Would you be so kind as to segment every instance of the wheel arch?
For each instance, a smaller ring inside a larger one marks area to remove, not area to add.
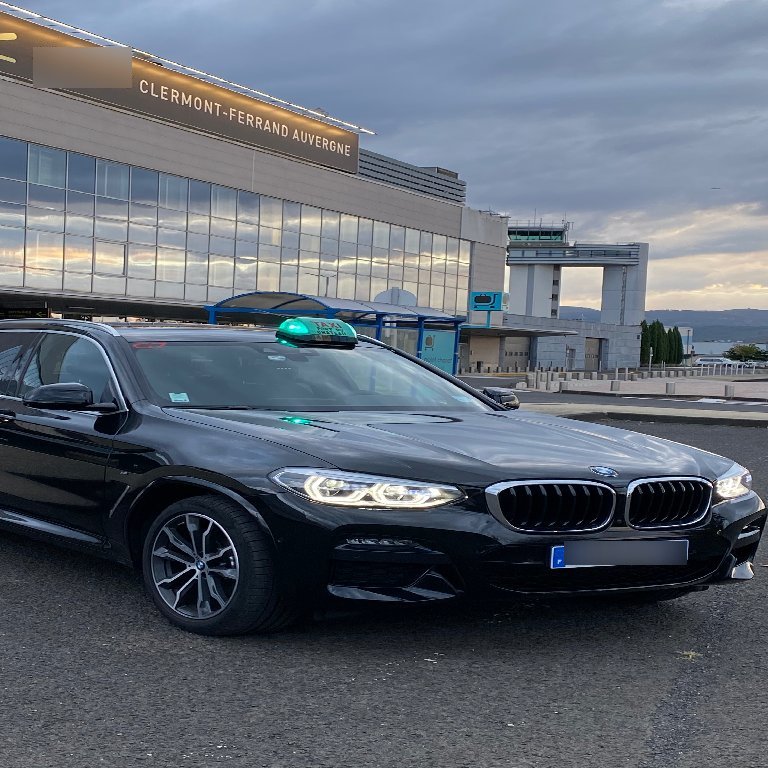
[[[256,507],[241,495],[231,489],[213,482],[193,477],[179,476],[156,479],[142,490],[132,503],[125,522],[125,540],[128,546],[131,561],[135,567],[140,567],[144,537],[152,522],[160,513],[173,503],[192,497],[207,496],[227,498],[237,504],[251,515],[266,534],[273,546],[275,542],[272,533],[263,517]]]

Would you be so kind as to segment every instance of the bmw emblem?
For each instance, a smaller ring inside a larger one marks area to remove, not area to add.
[[[613,478],[618,477],[618,472],[614,469],[610,467],[604,466],[590,466],[589,469],[594,473],[600,476],[605,477],[609,477]]]

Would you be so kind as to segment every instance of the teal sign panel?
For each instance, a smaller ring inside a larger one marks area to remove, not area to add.
[[[454,373],[454,357],[455,335],[454,331],[444,330],[425,330],[422,343],[421,355],[421,359],[437,367],[446,372],[450,373]]]

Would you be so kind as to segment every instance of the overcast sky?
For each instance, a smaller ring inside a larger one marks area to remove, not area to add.
[[[15,0],[25,7],[129,44],[374,129],[379,135],[362,139],[366,148],[419,165],[453,168],[467,181],[470,206],[508,213],[513,219],[571,220],[577,241],[651,242],[647,309],[768,307],[768,23],[768,0],[274,0]],[[567,271],[563,303],[599,306],[599,278],[592,269]]]

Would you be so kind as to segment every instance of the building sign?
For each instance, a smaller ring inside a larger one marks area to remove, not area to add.
[[[456,332],[447,330],[425,330],[422,343],[421,359],[432,364],[448,373],[454,373],[455,368],[454,361]]]
[[[133,56],[130,62],[130,87],[78,87],[75,81],[64,90],[90,99],[292,156],[351,173],[358,173],[359,137],[354,133],[212,84]],[[103,48],[86,41],[0,12],[0,73],[36,84],[44,57],[46,76],[57,61],[66,61],[67,50],[58,55],[46,50],[36,63],[35,48],[94,49],[115,52],[112,48]]]
[[[483,310],[490,311],[500,311],[503,307],[503,292],[473,291],[470,295],[469,309],[473,311]]]

